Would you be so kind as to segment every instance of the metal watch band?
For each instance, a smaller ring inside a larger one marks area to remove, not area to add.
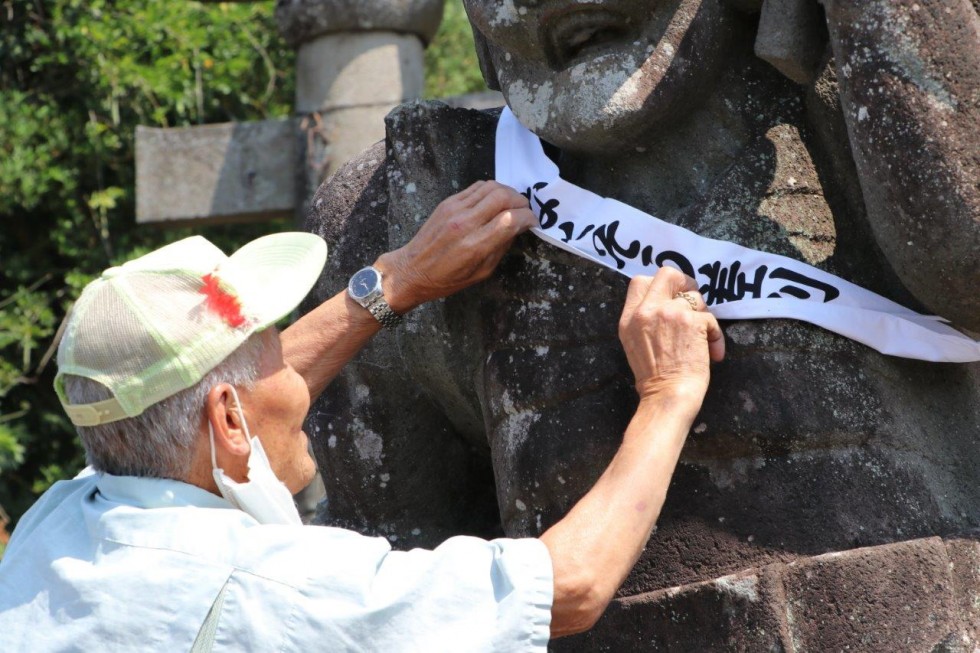
[[[383,297],[379,297],[366,307],[383,328],[393,329],[401,323],[402,317],[393,311]]]

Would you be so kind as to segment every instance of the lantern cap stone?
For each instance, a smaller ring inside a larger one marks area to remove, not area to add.
[[[295,47],[321,36],[338,32],[385,31],[415,34],[427,45],[434,38],[442,19],[444,0],[405,0],[393,3],[388,0],[278,0],[275,11],[280,33],[286,41]]]

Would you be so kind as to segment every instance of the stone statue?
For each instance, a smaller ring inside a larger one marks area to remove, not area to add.
[[[980,18],[970,1],[718,0],[465,0],[488,85],[501,89],[516,117],[548,143],[565,179],[697,232],[806,261],[919,311],[940,314],[962,329],[980,330]],[[556,650],[898,650],[972,650],[980,641],[980,365],[935,364],[889,357],[803,322],[772,320],[727,323],[728,358],[713,369],[712,385],[681,460],[656,532],[614,605],[590,634],[553,643]],[[411,313],[399,332],[382,335],[315,404],[309,428],[327,490],[320,521],[386,535],[398,546],[431,546],[450,534],[536,536],[562,515],[605,469],[635,405],[632,379],[615,333],[627,279],[525,235],[488,283]],[[313,303],[341,289],[349,275],[384,251],[404,244],[441,199],[479,179],[493,178],[495,114],[415,102],[389,114],[386,141],[365,152],[318,190],[307,225],[329,242],[332,256]]]

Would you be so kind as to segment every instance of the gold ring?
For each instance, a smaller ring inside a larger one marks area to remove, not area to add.
[[[694,311],[698,311],[698,304],[695,298],[690,295],[686,292],[679,292],[674,295],[674,299],[682,298],[687,302]]]

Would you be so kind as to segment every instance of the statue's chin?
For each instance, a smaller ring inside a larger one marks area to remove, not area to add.
[[[592,120],[584,119],[580,116],[565,116],[561,110],[556,110],[545,124],[532,130],[542,139],[564,150],[572,152],[603,154],[612,154],[625,151],[644,150],[644,144],[649,138],[649,123],[644,119],[644,111],[622,112],[612,116],[595,116]],[[520,112],[515,111],[515,115],[523,122]]]
[[[729,62],[730,22],[719,17],[713,21],[699,22],[674,34],[648,37],[634,42],[613,44],[606,48],[593,51],[561,67],[550,67],[544,61],[509,59],[500,51],[495,52],[494,61],[501,89],[512,111],[525,126],[546,140],[564,149],[597,153],[642,147],[661,130],[675,128],[678,120],[683,121],[695,111],[713,87],[718,74]]]
[[[650,60],[639,65],[622,55],[608,55],[590,65],[560,72],[547,81],[532,82],[529,74],[513,80],[501,78],[501,87],[511,109],[520,122],[545,140],[563,149],[584,152],[607,153],[640,147],[659,130],[669,126],[695,103],[695,93],[700,85],[691,68],[685,67],[672,68]]]

